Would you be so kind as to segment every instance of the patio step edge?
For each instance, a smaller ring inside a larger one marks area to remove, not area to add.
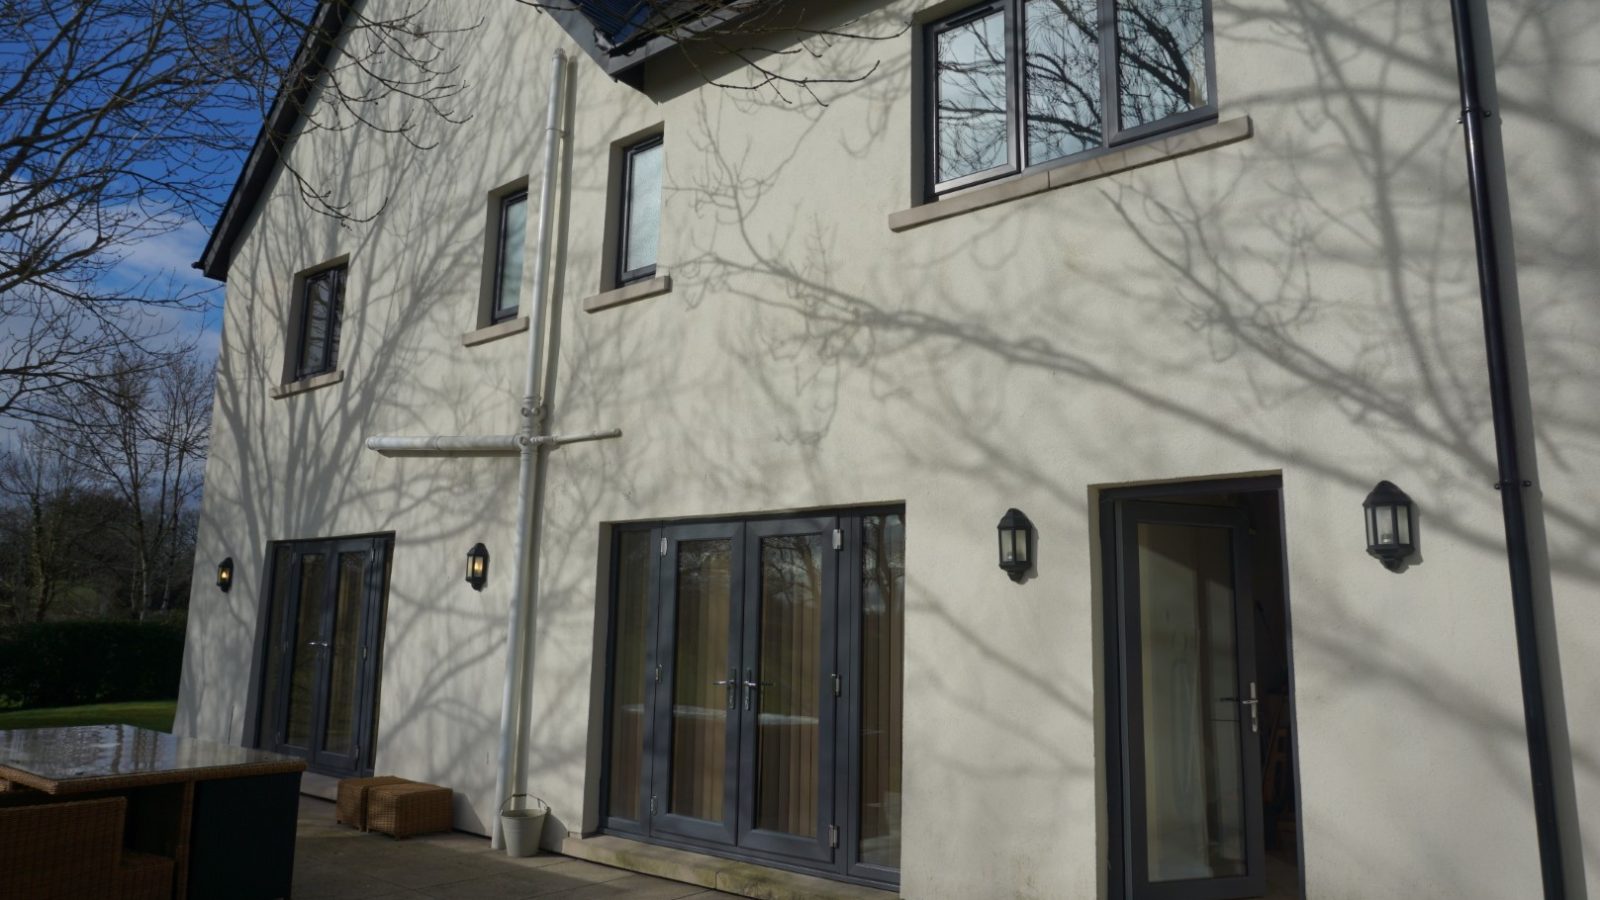
[[[895,893],[794,872],[636,841],[611,835],[597,835],[584,838],[570,835],[562,841],[559,853],[592,862],[761,900],[893,900]]]

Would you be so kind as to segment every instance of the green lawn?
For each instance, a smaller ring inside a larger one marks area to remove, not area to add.
[[[0,730],[7,729],[107,724],[127,724],[170,733],[175,714],[176,700],[166,700],[117,703],[0,712]]]

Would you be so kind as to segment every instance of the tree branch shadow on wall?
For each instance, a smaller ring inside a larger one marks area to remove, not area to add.
[[[843,407],[896,405],[901,415],[880,417],[898,462],[926,478],[970,474],[1090,515],[1077,488],[1016,450],[1042,431],[1072,435],[1079,458],[1164,457],[1160,422],[1201,429],[1250,459],[1312,472],[1355,493],[1371,488],[1375,457],[1434,497],[1479,485],[1482,496],[1424,509],[1429,534],[1494,559],[1503,553],[1464,177],[1447,9],[1392,9],[1388,18],[1360,19],[1318,3],[1294,0],[1282,6],[1218,9],[1219,39],[1310,62],[1316,75],[1308,83],[1259,87],[1223,101],[1257,119],[1256,135],[1237,150],[1162,164],[1167,173],[1130,173],[987,212],[989,230],[959,246],[926,225],[883,260],[863,261],[857,247],[880,247],[881,219],[864,224],[769,200],[797,160],[828,146],[839,130],[818,118],[789,146],[740,139],[735,101],[705,103],[692,145],[701,158],[695,183],[678,189],[702,218],[678,269],[690,307],[707,306],[733,370],[759,387],[771,408],[761,427],[814,463],[787,476],[826,497],[822,460]],[[1463,680],[1459,659],[1434,659],[1404,631],[1359,626],[1354,599],[1334,592],[1326,616],[1351,624],[1338,630],[1304,628],[1294,636],[1299,653],[1340,660],[1353,683],[1382,683],[1472,729],[1482,753],[1516,794],[1528,792],[1521,710],[1491,701],[1506,694]],[[1540,248],[1540,263],[1571,266],[1571,295],[1541,297],[1531,318],[1509,309],[1525,342],[1523,402],[1540,397],[1540,461],[1569,473],[1591,468],[1600,447],[1600,424],[1581,407],[1542,401],[1587,378],[1596,346],[1559,329],[1595,274],[1595,202],[1560,206],[1589,211],[1516,236],[1519,245]],[[1534,488],[1535,558],[1549,561],[1537,590],[1545,621],[1554,618],[1551,573],[1591,588],[1600,583],[1600,522],[1592,498],[1547,496]],[[1586,119],[1537,95],[1506,94],[1495,102],[1501,116],[1559,136],[1571,168],[1562,174],[1512,169],[1507,176],[1514,203],[1534,202],[1556,182],[1592,195],[1600,136]],[[1583,894],[1583,857],[1600,866],[1599,850],[1576,839],[1575,782],[1600,780],[1600,757],[1569,739],[1560,678],[1547,684],[1563,815],[1570,830],[1569,884]],[[1073,416],[1082,405],[1007,407],[1007,375],[1043,373],[1068,397],[1087,393],[1157,424],[1131,447]],[[1541,8],[1506,10],[1496,28],[1511,28],[1509,70],[1548,65],[1548,79],[1562,78],[1560,36],[1544,27]],[[723,435],[690,412],[683,427],[689,458],[718,460],[707,487],[759,493],[769,473],[716,452]],[[1032,740],[1028,722],[1006,720],[958,673],[945,675],[938,659],[908,660],[908,679],[927,679],[965,710],[1021,742]],[[1290,408],[1336,421],[1374,444],[1361,459],[1309,442],[1271,422]],[[970,623],[968,613],[924,599],[915,611],[968,640],[981,658],[1023,684],[1033,677]],[[1074,278],[1040,297],[1008,274],[1041,253],[1057,259]],[[1139,250],[1110,260],[1060,240],[1066,232],[1126,235]],[[1029,689],[1058,714],[1090,719],[1093,698],[1038,683]],[[1508,596],[1502,585],[1489,585],[1468,604],[1505,622],[1505,647],[1512,646]],[[1419,835],[1417,851],[1435,877],[1448,870],[1448,837]],[[1040,229],[1046,205],[1082,223],[1059,234]],[[657,372],[658,383],[693,388],[682,365]],[[982,274],[964,281],[943,262],[956,255]],[[1300,553],[1292,568],[1336,566]],[[1082,762],[1055,754],[1063,770],[1084,771]],[[957,755],[943,761],[956,771],[972,765]]]

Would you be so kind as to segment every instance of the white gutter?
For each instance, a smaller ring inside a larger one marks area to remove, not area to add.
[[[523,764],[526,754],[523,744],[524,692],[535,603],[537,571],[538,523],[535,516],[538,464],[546,446],[547,409],[542,396],[542,361],[549,296],[550,245],[555,207],[555,186],[563,132],[560,127],[567,57],[559,48],[552,54],[544,153],[544,168],[540,191],[525,387],[520,410],[516,562],[507,627],[507,656],[495,796],[497,808],[523,784]],[[504,848],[500,817],[495,814],[492,831],[492,848]]]

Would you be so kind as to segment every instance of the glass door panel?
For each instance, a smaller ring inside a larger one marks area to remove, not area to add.
[[[668,809],[673,813],[708,820],[721,819],[726,762],[728,713],[733,690],[726,682],[730,609],[729,579],[732,551],[728,541],[687,541],[680,545],[677,569],[677,616],[675,640],[675,678],[671,711],[673,772]]]
[[[280,544],[273,549],[272,587],[269,595],[268,636],[264,651],[262,684],[264,688],[261,696],[257,724],[262,744],[276,747],[281,741],[278,735],[281,712],[276,701],[286,694],[282,681],[289,669],[294,647],[293,633],[296,622],[294,606],[293,575],[294,555],[289,547]]]
[[[329,658],[329,683],[324,735],[320,743],[320,763],[337,767],[351,764],[359,741],[360,706],[359,683],[364,645],[362,627],[371,558],[369,551],[339,552],[332,610],[331,637],[326,648]]]
[[[326,554],[308,553],[300,556],[295,624],[291,640],[291,662],[284,720],[286,724],[282,740],[286,746],[308,750],[312,745],[316,697],[321,674],[323,636],[322,631],[323,597],[327,572]]]
[[[820,711],[819,681],[822,545],[820,535],[763,537],[760,541],[759,652],[757,683],[752,689],[756,719],[756,827],[814,838],[817,833],[817,789],[820,765]]]
[[[650,532],[634,531],[618,535],[618,556],[614,613],[609,734],[607,800],[606,812],[609,816],[635,823],[643,821],[640,811],[647,779],[643,777],[647,694],[651,679],[646,675],[649,656],[648,624],[652,547]]]
[[[891,869],[899,868],[901,812],[901,705],[903,689],[905,576],[904,559],[904,519],[898,514],[863,517],[861,529],[860,622],[860,742],[861,776],[858,806],[858,851],[860,863]]]
[[[831,859],[832,849],[828,827],[832,822],[835,729],[834,659],[833,518],[754,523],[747,527],[747,570],[756,576],[747,582],[742,714],[745,758],[742,763],[740,845],[819,859]]]
[[[737,632],[739,585],[736,573],[737,524],[666,529],[666,565],[661,567],[665,590],[661,636],[668,643],[658,651],[658,660],[667,660],[662,685],[671,701],[658,703],[656,735],[657,777],[653,796],[654,827],[669,833],[731,843],[735,794],[729,782],[737,749],[737,732],[730,726],[737,699],[737,660],[732,638]]]
[[[1259,752],[1255,730],[1252,613],[1248,597],[1242,514],[1233,509],[1149,503],[1127,503],[1123,525],[1124,592],[1122,600],[1128,755],[1128,818],[1135,898],[1225,898],[1258,896],[1263,889]]]

